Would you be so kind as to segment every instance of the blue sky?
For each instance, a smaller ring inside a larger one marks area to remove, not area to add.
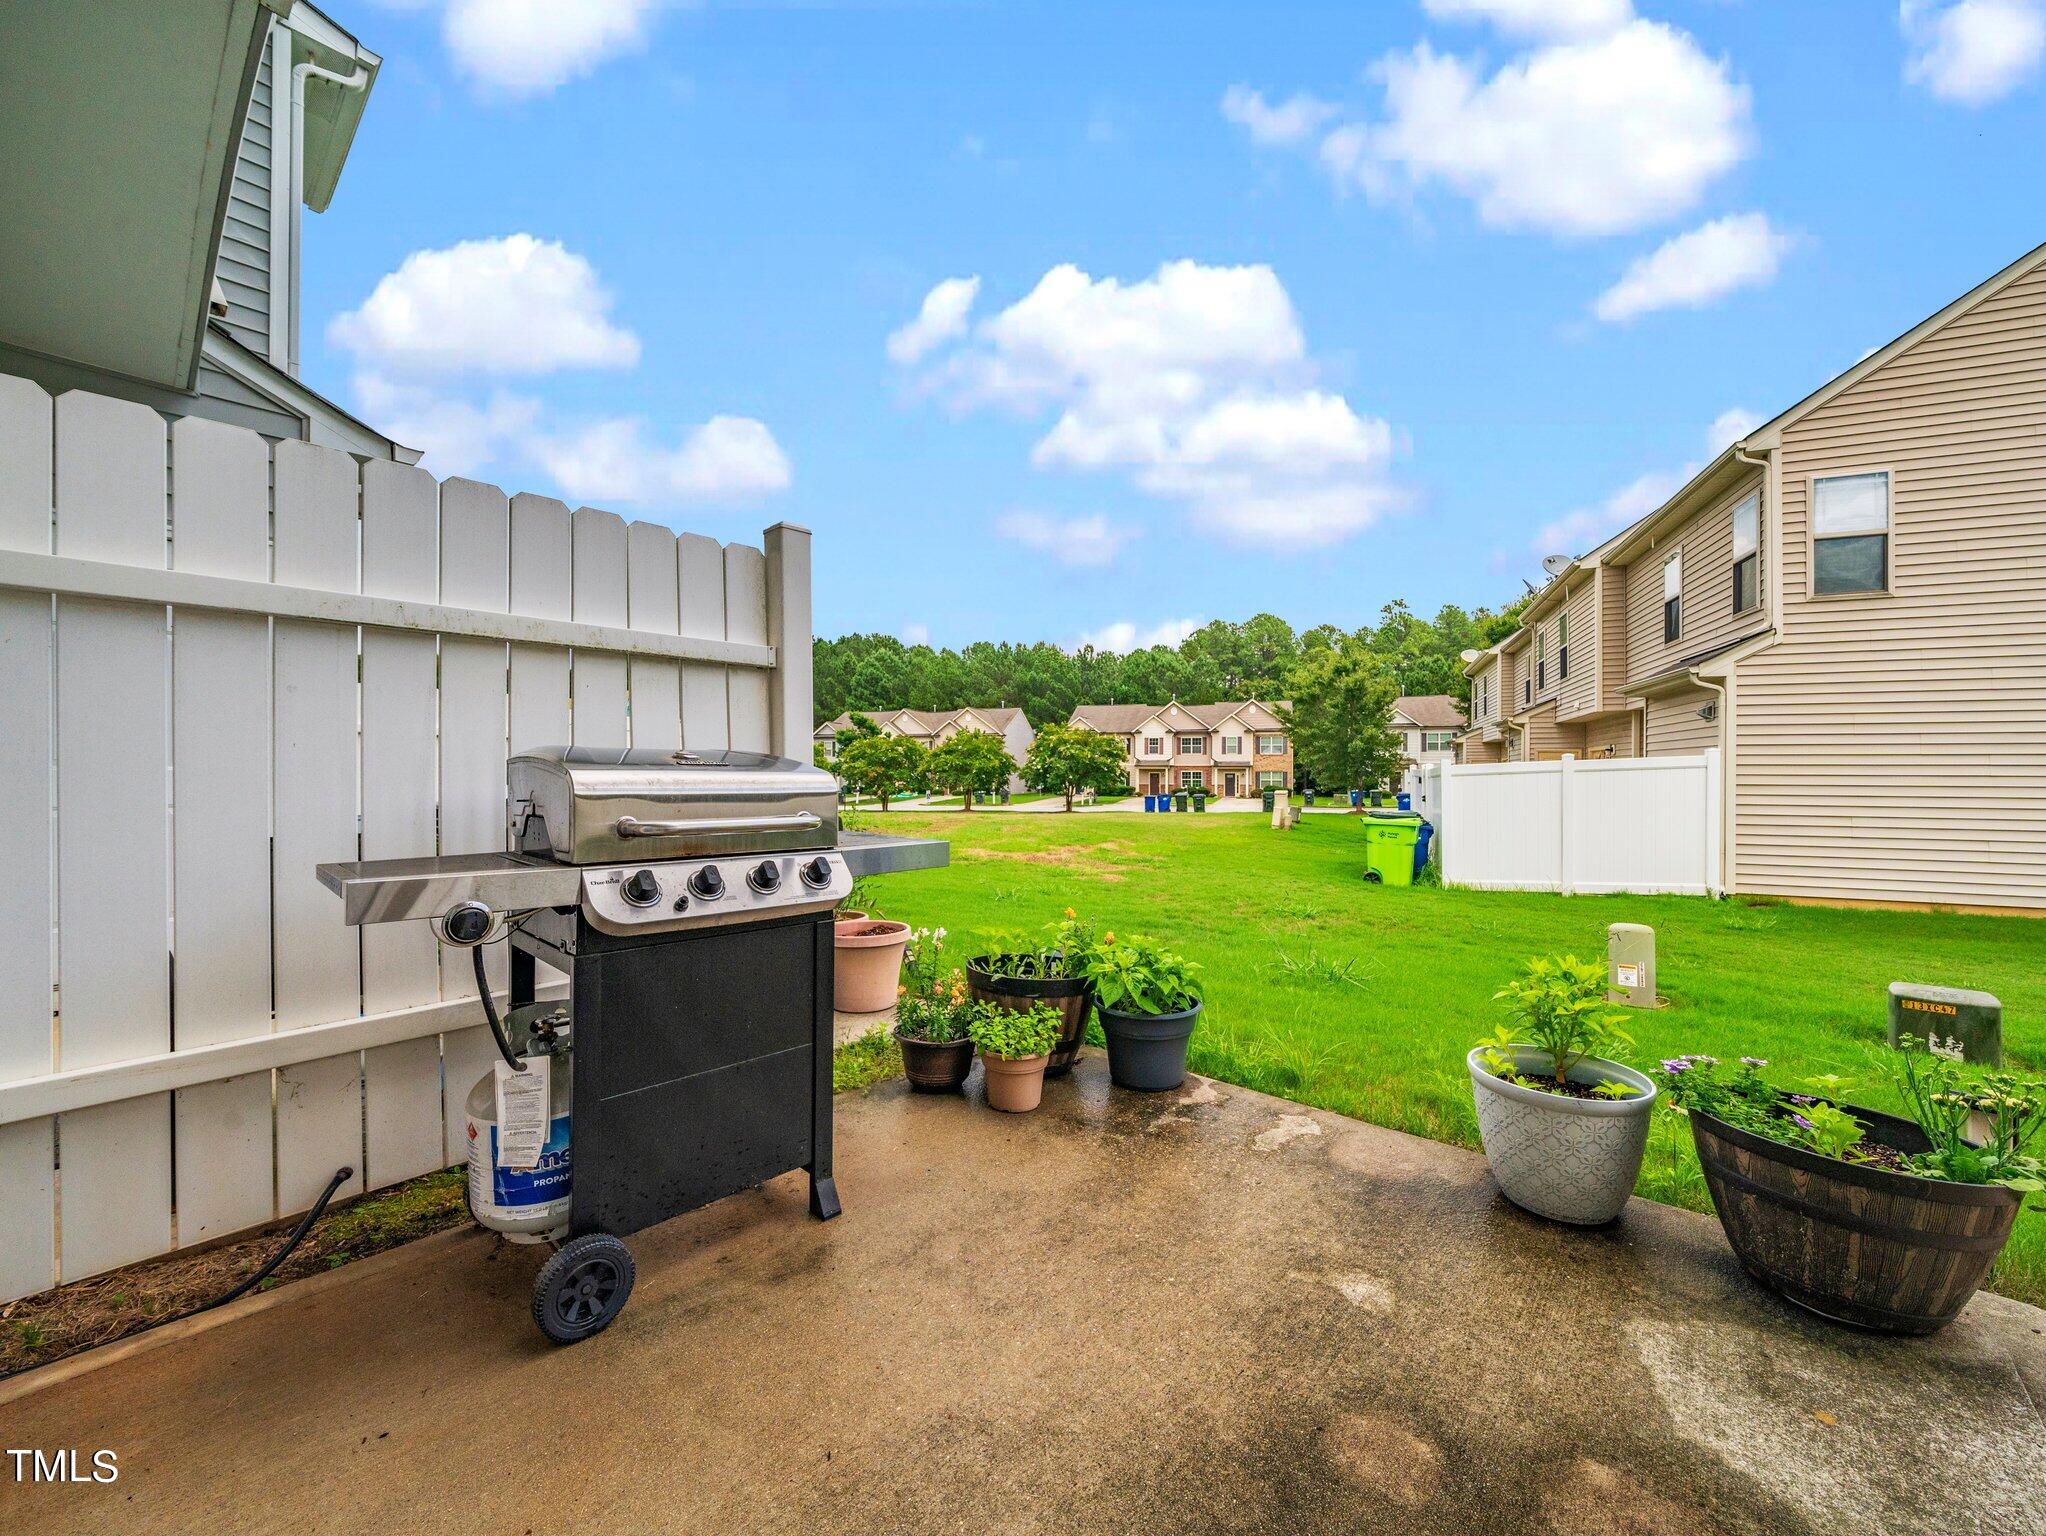
[[[430,465],[746,542],[781,517],[816,530],[819,632],[880,630],[957,646],[975,639],[1132,640],[1261,611],[1354,627],[1396,596],[1421,609],[1510,599],[1546,548],[1578,549],[1655,501],[1744,422],[1768,417],[2043,239],[2046,0],[1890,5],[1867,0],[1398,0],[1346,5],[581,4],[579,0],[356,0],[331,12],[387,61],[332,209],[307,221],[305,376],[428,453]]]

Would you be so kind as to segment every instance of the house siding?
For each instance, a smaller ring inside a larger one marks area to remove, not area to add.
[[[240,342],[271,361],[270,317],[272,289],[272,90],[276,37],[275,29],[260,61],[232,177],[215,270],[229,308],[224,322]]]
[[[1627,652],[1629,635],[1628,574],[1624,567],[1602,565],[1598,571],[1598,687],[1602,709],[1626,708]]]
[[[1558,677],[1557,694],[1560,715],[1565,718],[1595,711],[1598,707],[1598,682],[1599,608],[1596,572],[1580,579],[1577,588],[1570,593],[1564,607],[1570,635],[1570,673],[1567,679]],[[1553,634],[1550,641],[1551,668],[1560,674],[1560,650]]]
[[[1536,708],[1528,717],[1525,732],[1525,754],[1528,760],[1552,760],[1566,753],[1580,756],[1584,749],[1584,733],[1582,727],[1558,721],[1556,707],[1552,704]]]
[[[1584,750],[1587,757],[1611,756],[1618,758],[1635,757],[1635,716],[1629,712],[1603,715],[1587,721],[1584,728]]]
[[[1780,449],[1783,605],[1777,642],[1738,665],[1735,804],[1737,888],[1751,892],[2030,908],[2046,908],[2046,269],[2036,269],[1959,316],[1788,427]],[[1891,572],[1889,593],[1812,599],[1808,591],[1808,489],[1812,475],[1869,468],[1891,471]]]
[[[1719,746],[1721,719],[1717,713],[1711,721],[1700,717],[1699,710],[1718,701],[1719,695],[1714,691],[1701,688],[1689,688],[1648,699],[1643,731],[1645,757],[1691,754]]]
[[[1665,672],[1683,660],[1757,632],[1768,625],[1767,599],[1739,615],[1733,610],[1731,537],[1733,508],[1748,495],[1760,491],[1764,479],[1759,469],[1690,518],[1661,534],[1627,563],[1627,625],[1626,652],[1629,682],[1636,683]],[[1662,624],[1662,566],[1670,552],[1682,552],[1681,632],[1676,642],[1664,643]],[[1764,589],[1771,576],[1766,569],[1761,572]]]

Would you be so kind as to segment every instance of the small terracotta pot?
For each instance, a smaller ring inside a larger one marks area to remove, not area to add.
[[[834,912],[834,922],[865,920],[869,915],[866,911],[857,909],[844,909]]]
[[[1006,1112],[1019,1113],[1035,1110],[1041,1103],[1045,1069],[1049,1059],[1048,1053],[1017,1059],[998,1057],[982,1052],[981,1059],[984,1067],[986,1100],[990,1108]]]
[[[834,1007],[845,1013],[876,1013],[891,1008],[897,1001],[899,981],[910,930],[905,923],[887,920],[860,918],[834,921],[835,966]]]

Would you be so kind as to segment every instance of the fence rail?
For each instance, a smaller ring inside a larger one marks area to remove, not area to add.
[[[1593,893],[1615,892],[1721,894],[1721,763],[1717,748],[1696,755],[1589,761],[1572,759],[1512,764],[1430,765],[1423,771],[1417,805],[1437,826],[1444,883],[1482,888]]]
[[[350,1194],[461,1161],[465,1094],[492,1059],[466,954],[441,951],[423,923],[352,930],[313,873],[317,862],[502,848],[508,751],[548,743],[803,751],[810,729],[809,536],[779,525],[754,549],[491,486],[344,454],[76,391],[52,397],[28,380],[0,377],[0,925],[20,942],[0,971],[0,1301],[301,1211],[343,1163],[357,1169]]]

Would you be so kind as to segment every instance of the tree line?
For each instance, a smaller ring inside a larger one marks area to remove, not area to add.
[[[1459,658],[1462,650],[1487,646],[1511,632],[1526,598],[1499,611],[1443,606],[1431,620],[1415,615],[1402,600],[1386,604],[1377,623],[1349,631],[1327,624],[1297,632],[1286,620],[1265,612],[1239,622],[1211,621],[1176,646],[1161,645],[1121,654],[1085,647],[1073,652],[1048,643],[975,642],[960,650],[907,644],[890,635],[862,634],[814,641],[815,703],[818,723],[847,711],[907,708],[938,711],[970,707],[1019,706],[1035,728],[1067,719],[1077,704],[1207,702],[1251,697],[1268,700],[1288,698],[1301,667],[1342,654],[1374,657],[1395,695],[1449,694],[1468,704],[1468,686]]]

